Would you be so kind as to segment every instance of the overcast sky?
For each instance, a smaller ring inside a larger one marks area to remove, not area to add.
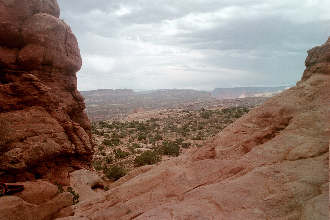
[[[307,50],[317,45],[324,43],[330,34],[330,0],[324,0],[92,0],[58,0],[61,10],[61,17],[70,25],[78,40],[84,65],[78,75],[78,86],[80,90],[86,90],[110,88],[115,89],[123,88],[138,89],[186,88],[210,90],[217,87],[252,86],[271,86],[293,84],[301,77]]]

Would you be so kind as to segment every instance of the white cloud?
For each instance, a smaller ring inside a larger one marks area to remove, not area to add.
[[[121,16],[127,15],[131,13],[131,9],[127,7],[123,6],[122,5],[119,9],[114,12],[114,14],[120,17]]]
[[[101,56],[100,55],[86,54],[87,55],[82,54],[82,56],[86,62],[84,64],[83,68],[96,71],[102,73],[108,73],[113,69],[115,62],[114,58]]]
[[[80,89],[115,88],[149,89],[166,88],[184,88],[211,89],[215,87],[243,85],[264,85],[291,84],[298,80],[304,67],[305,51],[311,47],[324,42],[330,34],[330,15],[328,11],[330,4],[330,0],[222,0],[195,0],[188,3],[184,0],[138,0],[134,1],[126,0],[100,0],[92,2],[87,0],[73,1],[59,0],[62,16],[71,26],[78,39],[84,63],[78,77]]]

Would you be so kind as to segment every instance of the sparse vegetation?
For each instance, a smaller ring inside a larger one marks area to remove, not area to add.
[[[63,185],[58,183],[55,183],[55,184],[58,188],[58,193],[63,193],[64,192]]]
[[[104,173],[107,178],[116,181],[135,167],[154,164],[161,161],[163,156],[169,156],[174,157],[179,156],[181,152],[189,148],[197,147],[201,147],[206,140],[220,132],[231,123],[249,111],[247,107],[232,107],[223,109],[219,108],[213,109],[189,110],[171,110],[160,112],[158,116],[160,118],[153,117],[138,121],[137,120],[125,121],[103,121],[93,124],[92,130],[94,137],[98,142],[94,159],[92,164],[95,170]]]
[[[80,195],[74,191],[72,187],[68,187],[67,191],[69,192],[73,195],[73,199],[72,204],[75,205],[78,203],[79,203],[79,199]]]
[[[127,172],[124,167],[119,166],[115,165],[117,166],[113,166],[104,170],[104,173],[107,178],[111,180],[115,181],[126,175],[126,171]]]
[[[129,154],[129,153],[120,149],[121,148],[118,148],[114,150],[115,157],[119,159],[125,158],[130,155]]]
[[[92,167],[93,165],[94,169],[98,171],[103,169],[102,162],[102,160],[101,159],[97,159],[92,162]]]
[[[135,166],[139,166],[150,165],[154,164],[160,161],[161,159],[160,155],[155,151],[153,151],[149,150],[144,152],[140,155],[136,156],[134,162]]]
[[[79,201],[80,196],[77,192],[76,193],[72,187],[68,187],[67,189],[68,190],[66,191],[71,193],[73,197],[72,198],[72,204],[75,205],[80,202]],[[62,184],[56,183],[55,183],[58,188],[58,193],[64,193],[65,191]]]
[[[179,156],[180,152],[180,147],[178,143],[174,141],[164,141],[160,149],[161,154],[172,156]]]

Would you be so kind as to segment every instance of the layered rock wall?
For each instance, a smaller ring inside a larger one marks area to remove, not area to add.
[[[56,0],[0,0],[0,148],[0,182],[12,182],[30,180],[41,178],[47,178],[53,182],[68,184],[68,172],[82,167],[89,162],[92,151],[92,145],[89,120],[84,112],[85,105],[83,99],[77,90],[76,72],[80,69],[82,63],[77,41],[69,26],[59,18],[60,11]]]

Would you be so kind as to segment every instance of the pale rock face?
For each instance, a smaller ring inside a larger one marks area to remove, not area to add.
[[[217,136],[207,145],[195,151],[165,162],[138,175],[120,180],[103,197],[88,201],[77,206],[74,216],[61,219],[66,220],[87,219],[91,220],[102,219],[156,219],[187,219],[191,220],[210,219],[224,219],[228,220],[247,219],[268,219],[289,220],[312,219],[325,220],[329,219],[328,214],[329,186],[329,157],[330,117],[330,70],[329,65],[330,41],[328,40],[325,44],[310,51],[306,63],[307,68],[301,81],[294,87],[274,97],[234,123]]]
[[[70,184],[74,191],[78,193],[80,197],[79,196],[79,201],[82,202],[100,197],[102,196],[104,191],[102,190],[104,186],[103,180],[94,172],[88,170],[82,169],[70,173]]]

